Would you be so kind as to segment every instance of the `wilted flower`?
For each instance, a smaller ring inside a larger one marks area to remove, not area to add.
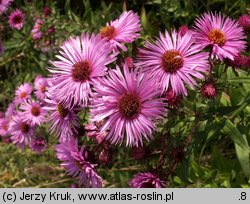
[[[43,12],[46,18],[47,17],[51,14],[51,8],[47,6],[43,9]]]

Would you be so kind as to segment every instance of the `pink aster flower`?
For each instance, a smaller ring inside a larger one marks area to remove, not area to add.
[[[33,28],[31,31],[32,38],[33,40],[37,40],[42,38],[43,34],[41,30],[41,25],[42,27],[43,21],[41,19],[37,19]]]
[[[4,137],[8,135],[9,133],[9,122],[10,122],[9,118],[5,117],[1,118],[0,119],[0,136],[3,136]]]
[[[107,65],[115,60],[114,57],[110,57],[110,48],[108,44],[98,36],[83,33],[81,37],[71,38],[62,45],[61,48],[60,55],[55,56],[60,60],[51,62],[55,67],[49,69],[51,73],[55,74],[54,79],[55,79],[53,88],[56,92],[56,96],[62,103],[66,107],[70,107],[79,105],[84,107],[88,105],[89,97],[92,93],[91,89],[91,85],[93,85],[93,79],[104,76],[107,68],[106,65]]]
[[[121,144],[125,137],[126,139],[126,146],[137,146],[143,143],[143,137],[147,140],[152,139],[152,133],[156,128],[153,122],[154,122],[164,114],[164,106],[163,99],[159,98],[160,92],[156,90],[154,83],[147,75],[143,74],[137,70],[130,72],[126,64],[124,66],[124,75],[122,72],[118,66],[117,66],[116,70],[109,70],[109,77],[100,80],[95,88],[96,94],[93,99],[93,103],[91,111],[91,122],[103,120],[104,122],[100,130],[100,133],[108,132],[105,139],[110,140],[112,144]]]
[[[17,89],[15,92],[15,95],[14,102],[16,105],[20,104],[20,103],[25,101],[30,98],[30,96],[32,92],[32,85],[29,83],[23,83],[25,84],[21,84]]]
[[[154,43],[146,42],[145,49],[140,49],[140,53],[141,53],[138,57],[138,61],[137,65],[142,67],[144,71],[148,72],[155,81],[159,82],[159,86],[162,92],[166,91],[170,88],[177,94],[187,95],[187,91],[184,85],[185,82],[192,90],[197,83],[193,78],[203,79],[204,78],[203,74],[207,72],[209,67],[208,62],[208,52],[200,52],[201,50],[197,48],[194,44],[195,39],[193,37],[192,32],[188,32],[182,37],[180,33],[172,32],[172,36],[166,31],[164,36],[161,32],[159,37]]]
[[[40,75],[37,75],[34,82],[34,86],[35,92],[34,92],[36,97],[38,98],[36,99],[42,100],[44,99],[46,95],[45,96],[46,89],[48,86],[47,80]]]
[[[250,15],[246,14],[245,14],[241,16],[240,16],[238,20],[239,25],[243,27],[243,28],[246,32],[250,32]]]
[[[32,151],[33,151],[39,154],[43,153],[46,150],[47,146],[47,142],[45,138],[45,137],[37,135],[38,136],[33,136],[29,144],[30,147]]]
[[[6,11],[11,2],[13,2],[13,0],[0,0],[0,15]]]
[[[33,135],[35,126],[31,126],[31,124],[25,120],[25,116],[19,114],[15,116],[14,115],[13,119],[10,124],[10,129],[9,131],[11,135],[11,139],[15,145],[16,145],[19,147],[24,148],[30,141]]]
[[[22,113],[24,117],[25,115],[25,120],[31,123],[31,125],[38,125],[42,124],[45,120],[46,119],[45,117],[47,113],[47,111],[41,105],[39,102],[36,102],[29,100],[22,104],[21,103],[20,110],[21,110],[25,111]]]
[[[150,173],[139,173],[133,176],[135,177],[129,182],[130,187],[135,188],[162,188],[166,186],[165,182],[160,179],[157,175]]]
[[[72,176],[77,178],[79,186],[91,187],[91,186],[95,188],[102,187],[102,179],[97,173],[95,169],[96,165],[92,164],[88,161],[88,152],[82,146],[79,150],[77,140],[71,138],[68,142],[62,143],[56,146],[56,153],[57,157],[61,162],[62,160],[61,166],[65,168],[67,173]]]
[[[195,35],[197,45],[202,49],[206,47],[211,47],[211,57],[213,58],[220,59],[221,61],[225,58],[228,58],[232,60],[242,51],[245,49],[246,42],[244,34],[243,29],[236,21],[231,19],[232,18],[226,17],[220,13],[206,13],[196,20],[194,31],[194,37]]]
[[[106,39],[110,44],[112,48],[116,51],[118,51],[118,47],[124,51],[128,50],[127,49],[122,43],[130,43],[140,36],[139,31],[141,30],[140,25],[140,20],[138,14],[133,12],[134,11],[124,11],[119,18],[113,21],[112,21],[105,26],[100,29],[100,33],[101,37]]]
[[[9,103],[8,107],[5,113],[5,116],[11,120],[13,116],[17,114],[16,111],[16,104],[14,102],[10,102],[12,103]]]
[[[48,99],[45,99],[46,105],[44,108],[48,111],[49,111],[49,116],[48,120],[49,120],[51,125],[50,130],[50,132],[55,134],[55,136],[59,138],[59,141],[64,142],[68,140],[70,136],[77,132],[77,128],[79,127],[79,123],[77,113],[79,110],[78,108],[74,108],[70,109],[65,107],[64,106],[61,102],[50,96]]]
[[[9,24],[12,29],[15,29],[20,30],[23,26],[25,19],[25,17],[23,13],[20,9],[17,9],[12,12],[11,13],[9,17]]]

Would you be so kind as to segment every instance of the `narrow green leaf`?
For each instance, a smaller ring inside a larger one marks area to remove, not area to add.
[[[240,147],[239,145],[235,144],[236,153],[241,166],[243,171],[248,178],[250,178],[250,156],[249,152]]]
[[[228,80],[229,83],[245,83],[250,84],[250,77],[236,77],[238,78],[233,78]]]
[[[225,121],[225,125],[222,130],[224,134],[228,135],[232,140],[235,144],[239,145],[241,148],[250,153],[250,149],[247,141],[239,131],[237,127],[228,119]]]

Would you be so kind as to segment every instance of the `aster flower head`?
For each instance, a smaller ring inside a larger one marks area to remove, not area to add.
[[[34,92],[36,97],[38,98],[36,99],[43,100],[45,98],[46,94],[45,95],[46,89],[48,86],[47,80],[40,75],[37,75],[34,82],[34,86],[35,92]]]
[[[184,36],[189,30],[188,26],[184,25],[183,25],[179,27],[178,32],[178,34],[179,32],[181,36]]]
[[[166,186],[165,182],[163,181],[156,175],[148,172],[149,173],[139,173],[135,175],[134,175],[133,179],[129,182],[130,187],[135,188],[162,188]]]
[[[11,3],[12,2],[14,1],[12,0],[0,0],[0,15],[6,11],[8,7]]]
[[[56,146],[56,154],[58,159],[62,162],[61,166],[65,168],[67,173],[72,176],[77,178],[79,186],[91,187],[91,186],[96,188],[101,187],[102,187],[102,179],[97,173],[95,169],[96,165],[92,164],[88,161],[88,152],[82,146],[79,150],[77,140],[76,140],[72,138],[68,141],[60,144]]]
[[[168,89],[165,94],[165,98],[169,107],[172,107],[177,108],[180,104],[181,100],[181,96],[175,94],[175,93],[172,89]]]
[[[95,36],[94,34],[91,35],[83,33],[80,37],[71,38],[64,43],[61,47],[60,55],[57,55],[58,61],[51,62],[55,67],[48,70],[55,75],[53,76],[54,82],[52,82],[54,85],[53,89],[56,91],[57,98],[61,101],[64,106],[68,108],[68,107],[79,106],[86,107],[89,102],[89,97],[92,93],[91,89],[91,85],[93,85],[93,79],[104,76],[107,69],[107,65],[115,60],[114,56],[111,57],[110,54],[111,48],[99,35]]]
[[[194,37],[195,35],[197,45],[201,48],[210,47],[211,49],[211,57],[213,58],[220,59],[222,62],[224,58],[228,58],[232,60],[242,51],[245,49],[246,42],[245,40],[246,36],[244,35],[243,28],[236,21],[231,19],[232,18],[226,17],[220,13],[214,13],[205,13],[200,17],[196,21],[194,29]]]
[[[47,112],[42,105],[38,102],[30,100],[29,100],[20,105],[20,110],[24,111],[22,113],[25,117],[26,122],[27,121],[33,125],[40,125],[44,122],[46,118],[45,117],[47,113]]]
[[[226,59],[225,62],[226,63],[230,66],[237,68],[241,68],[246,66],[247,64],[248,59],[247,56],[245,56],[241,54],[240,54],[236,56],[235,55],[234,60]]]
[[[64,142],[68,140],[73,133],[77,132],[77,128],[79,127],[79,123],[77,115],[77,112],[80,110],[77,108],[72,108],[70,109],[65,107],[60,101],[56,100],[53,96],[54,95],[49,95],[49,96],[46,100],[45,98],[46,106],[43,108],[45,109],[49,112],[49,116],[48,120],[49,120],[51,125],[50,130],[50,132],[60,139],[59,140],[59,141]]]
[[[209,80],[204,81],[200,88],[201,95],[205,98],[208,99],[213,99],[217,96],[218,92],[218,89],[216,83],[211,79],[207,79]]]
[[[9,17],[9,24],[12,29],[15,29],[19,30],[23,27],[25,19],[25,17],[23,13],[20,9],[17,9],[12,12],[11,13]]]
[[[47,146],[47,142],[45,138],[45,137],[37,135],[38,136],[33,136],[29,144],[29,146],[31,149],[33,151],[39,154],[43,153],[46,150]]]
[[[109,77],[99,80],[98,84],[95,88],[96,94],[93,99],[93,102],[91,108],[91,122],[103,120],[104,122],[100,130],[100,133],[108,132],[105,139],[110,141],[113,144],[121,144],[126,137],[126,146],[137,146],[143,143],[143,137],[147,140],[151,139],[153,131],[157,127],[153,124],[157,119],[163,116],[164,112],[164,106],[163,99],[158,96],[160,96],[160,92],[156,90],[154,83],[148,76],[136,70],[138,69],[129,71],[127,64],[124,64],[123,74],[120,68],[117,66],[116,70],[109,70]]]
[[[8,135],[9,133],[9,125],[10,121],[9,118],[5,117],[1,118],[0,119],[0,136],[3,136],[4,137]]]
[[[14,102],[10,102],[12,103],[9,103],[8,107],[5,113],[5,116],[11,120],[12,120],[12,117],[17,114],[16,109],[16,104]]]
[[[25,116],[21,114],[18,114],[14,116],[13,119],[10,124],[10,129],[9,131],[11,135],[11,139],[13,143],[19,147],[23,148],[30,142],[34,132],[35,126],[32,126],[30,122],[28,122],[25,120]]]
[[[249,14],[245,14],[241,16],[240,16],[238,20],[239,25],[243,27],[243,28],[246,32],[250,32],[250,15]]]
[[[159,86],[162,92],[162,93],[166,91],[170,88],[177,94],[187,95],[187,90],[183,83],[188,85],[190,88],[194,89],[194,85],[197,85],[197,83],[193,78],[203,79],[204,78],[203,74],[207,72],[209,67],[208,64],[208,52],[199,52],[202,51],[193,44],[195,40],[193,37],[192,32],[188,32],[183,36],[175,31],[173,31],[171,35],[166,31],[164,36],[161,32],[159,37],[154,43],[146,42],[144,49],[140,49],[140,54],[138,57],[138,61],[137,65],[142,67],[145,72],[148,72],[155,81],[159,82]]]
[[[140,20],[138,14],[133,12],[134,11],[124,11],[119,18],[115,20],[110,22],[104,27],[100,28],[100,34],[102,38],[106,39],[110,44],[112,48],[116,51],[118,51],[118,49],[123,49],[121,50],[125,51],[128,49],[121,43],[130,43],[140,36],[139,31],[141,30],[140,25]]]
[[[32,30],[31,31],[32,38],[33,40],[37,40],[42,38],[43,34],[41,30],[41,25],[42,27],[43,22],[42,20],[38,18],[36,21],[34,26]]]
[[[17,89],[15,92],[15,97],[14,102],[16,105],[20,104],[20,103],[25,101],[30,98],[32,91],[32,85],[29,83],[23,83],[25,84],[21,84]]]

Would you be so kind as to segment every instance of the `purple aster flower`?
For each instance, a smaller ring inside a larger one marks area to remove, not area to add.
[[[17,115],[12,118],[14,119],[10,122],[10,126],[9,131],[11,135],[11,139],[15,145],[16,145],[21,148],[23,148],[30,142],[34,132],[34,128],[36,127],[30,125],[30,123],[26,121],[25,116],[21,114],[17,114]]]
[[[5,113],[5,116],[9,118],[11,120],[14,115],[16,115],[16,104],[14,102],[10,102],[12,103],[9,103],[8,107]]]
[[[165,35],[160,33],[160,37],[153,43],[147,42],[144,49],[140,49],[140,53],[141,53],[138,57],[138,61],[137,65],[141,66],[144,71],[148,72],[155,81],[159,82],[159,86],[162,92],[166,91],[170,88],[177,94],[187,95],[187,91],[184,85],[185,82],[192,90],[197,83],[193,78],[203,79],[204,78],[203,74],[207,72],[209,67],[208,62],[208,58],[209,54],[206,52],[200,52],[201,50],[197,48],[194,44],[195,39],[193,37],[192,32],[188,32],[182,37],[180,33],[172,32],[172,37],[166,30]]]
[[[9,118],[5,117],[1,118],[0,119],[0,136],[3,136],[4,137],[8,135],[9,133],[9,122],[10,122]]]
[[[36,102],[29,100],[22,104],[21,103],[20,110],[21,110],[25,111],[22,114],[25,116],[25,120],[31,123],[31,125],[38,125],[42,124],[45,120],[46,119],[45,117],[47,113],[47,111],[41,105],[39,102]]]
[[[53,132],[57,138],[58,137],[61,142],[67,141],[72,134],[77,132],[77,128],[79,127],[79,123],[77,113],[79,110],[79,108],[71,108],[71,109],[64,107],[64,105],[59,101],[55,99],[55,97],[50,96],[44,101],[48,104],[44,107],[50,113],[49,116],[48,120],[49,120],[51,125],[50,130],[50,131],[53,135]]]
[[[102,179],[97,173],[95,169],[96,165],[92,164],[88,161],[88,152],[82,146],[79,150],[78,147],[78,143],[76,139],[71,138],[68,142],[62,143],[56,146],[56,154],[58,159],[62,162],[61,166],[65,168],[67,173],[68,174],[74,177],[76,177],[80,186],[84,185],[86,187],[91,187],[91,186],[96,188],[98,187],[102,187]]]
[[[161,91],[157,91],[153,81],[146,75],[136,70],[130,72],[126,64],[124,64],[124,75],[122,72],[118,66],[117,66],[116,70],[110,70],[108,78],[100,79],[95,88],[96,94],[93,99],[93,104],[91,110],[91,122],[103,120],[104,124],[101,128],[100,133],[109,132],[105,138],[105,139],[110,140],[112,144],[121,144],[125,137],[126,139],[126,146],[137,146],[143,143],[143,137],[147,140],[152,139],[152,133],[156,128],[153,122],[164,114],[164,106],[163,99],[159,97]]]
[[[13,2],[13,0],[0,0],[0,15],[6,11],[11,2]]]
[[[235,21],[228,17],[226,17],[220,13],[206,13],[196,20],[194,31],[194,37],[195,35],[197,45],[202,49],[206,47],[211,47],[211,57],[213,58],[220,59],[222,62],[224,58],[228,58],[232,60],[242,51],[245,49],[246,42],[245,40],[246,36],[244,36],[243,28]]]
[[[23,26],[25,19],[25,17],[23,13],[20,9],[17,9],[12,12],[11,13],[9,17],[9,24],[12,29],[15,29],[20,30]]]
[[[46,95],[45,96],[46,89],[48,86],[47,80],[40,75],[37,75],[34,82],[35,95],[37,98],[38,99],[42,101],[44,100],[42,99],[44,99]]]
[[[250,15],[246,14],[245,14],[241,16],[240,16],[238,20],[239,25],[243,27],[243,28],[246,32],[250,32]]]
[[[133,12],[134,11],[124,11],[119,18],[113,21],[112,21],[105,26],[100,29],[100,33],[101,37],[106,39],[110,44],[112,48],[116,51],[118,51],[118,47],[124,51],[128,50],[127,49],[122,43],[130,43],[140,36],[139,31],[141,30],[140,25],[140,20],[138,14]]]
[[[37,135],[38,136],[33,136],[29,144],[30,147],[32,151],[33,151],[39,154],[43,153],[46,150],[47,146],[47,142],[45,138],[45,137]]]
[[[30,98],[30,96],[32,92],[32,85],[29,83],[23,83],[25,84],[21,84],[17,89],[15,92],[15,95],[14,102],[16,105],[20,104],[20,103],[25,101]]]
[[[110,48],[108,44],[98,36],[83,33],[81,37],[71,38],[67,41],[61,47],[60,55],[55,56],[60,60],[51,62],[56,67],[49,69],[51,73],[55,74],[54,79],[54,85],[53,89],[55,90],[57,98],[60,100],[65,107],[80,106],[87,106],[89,101],[89,97],[92,93],[91,89],[91,85],[93,85],[93,79],[104,76],[107,68],[106,65],[116,60],[108,54],[110,54]]]
[[[129,182],[130,187],[135,188],[161,188],[166,186],[165,182],[160,179],[157,175],[150,173],[139,173],[135,175],[134,175],[133,179]]]
[[[31,31],[32,38],[33,40],[37,40],[42,38],[43,34],[41,30],[41,25],[42,27],[43,21],[41,19],[37,19],[33,28]]]

